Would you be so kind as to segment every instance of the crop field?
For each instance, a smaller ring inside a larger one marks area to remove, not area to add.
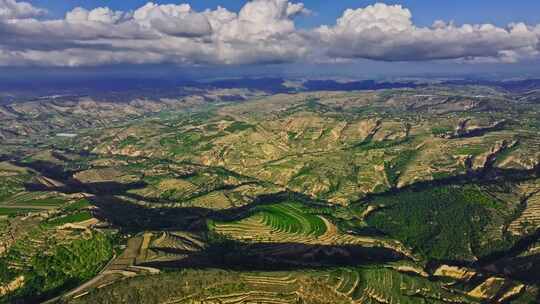
[[[304,208],[301,204],[295,203],[285,203],[258,207],[251,211],[252,215],[244,219],[231,223],[224,223],[218,222],[210,223],[210,226],[214,228],[216,232],[236,237],[250,239],[250,233],[253,238],[269,238],[275,240],[285,236],[312,239],[317,239],[327,233],[328,226],[333,225],[319,215],[308,213],[309,209]]]
[[[158,289],[165,291],[159,294],[155,292],[151,295],[163,303],[193,303],[198,301],[204,303],[368,303],[472,303],[480,303],[479,299],[465,295],[455,294],[446,290],[443,283],[430,281],[425,278],[401,273],[388,268],[372,267],[362,268],[343,268],[325,271],[285,272],[223,272],[219,270],[184,270],[181,277],[173,273],[147,277],[141,277],[116,284],[116,291],[126,288],[149,289],[156,288],[159,280],[164,285]],[[90,303],[109,296],[118,301],[126,296],[121,293],[115,292],[109,287],[105,287],[93,294],[77,299],[74,303]],[[181,288],[168,288],[176,277],[176,286],[184,286]],[[192,288],[200,285],[207,286],[203,291]]]
[[[434,300],[442,294],[448,297],[450,295],[442,289],[442,284],[432,283],[425,279],[406,275],[387,268],[345,268],[332,271],[325,277],[329,285],[333,287],[336,293],[341,294],[345,296],[356,303],[416,303],[415,296]],[[460,301],[460,303],[468,303],[461,298],[450,296],[454,301]],[[418,292],[418,294],[407,294],[404,290],[410,290],[409,287]]]
[[[19,208],[4,208],[0,207],[0,215],[4,216],[8,216],[21,215],[30,213],[34,212],[39,211],[39,209]]]
[[[80,199],[69,204],[68,206],[64,208],[65,211],[70,212],[88,208],[92,205],[91,204],[87,199]]]
[[[92,214],[90,212],[86,211],[81,211],[83,212],[78,212],[74,213],[61,217],[59,217],[49,221],[47,221],[45,225],[53,227],[60,226],[69,223],[75,223],[82,222],[88,220],[92,218]]]
[[[538,181],[531,183],[522,185],[524,197],[523,201],[525,205],[521,213],[515,220],[510,223],[509,228],[512,234],[519,235],[528,235],[534,233],[540,225],[540,193],[535,187]]]
[[[277,205],[258,208],[263,218],[264,225],[271,227],[272,230],[292,234],[311,235],[315,237],[319,237],[325,233],[327,228],[324,221],[318,216],[307,213],[303,210],[301,210],[302,206],[298,204],[285,204],[281,205]]]
[[[0,208],[5,209],[37,211],[47,211],[61,208],[63,206],[69,201],[69,198],[64,197],[58,194],[46,192],[21,192],[6,199],[0,202]]]
[[[174,273],[165,274],[157,276],[141,277],[126,281],[122,281],[117,285],[122,285],[121,289],[134,287],[146,289],[162,290],[156,286],[157,279],[161,279],[164,286],[176,286],[181,288],[169,288],[169,292],[158,292],[153,295],[154,299],[159,300],[163,303],[192,303],[196,302],[207,303],[294,303],[300,297],[295,293],[297,286],[294,280],[290,280],[285,274],[278,275],[261,273],[260,274],[225,272],[218,270],[210,270],[206,272],[194,270],[187,270],[182,272],[182,278]],[[101,288],[95,295],[78,298],[75,302],[88,303],[106,295],[110,292],[110,287]],[[193,289],[197,286],[205,286],[205,290],[197,291]],[[144,298],[131,298],[135,301],[144,301]],[[112,301],[121,300],[116,296],[112,296]]]
[[[354,245],[370,247],[387,247],[409,256],[410,252],[398,242],[382,238],[366,236],[361,236],[343,232],[324,215],[311,213],[315,208],[307,208],[297,203],[284,203],[282,204],[257,207],[250,216],[235,222],[210,222],[209,227],[215,232],[235,240],[256,243],[284,243],[285,248],[277,247],[273,251],[280,252],[286,252],[288,247],[294,248],[294,244],[323,245],[339,246],[344,245]]]

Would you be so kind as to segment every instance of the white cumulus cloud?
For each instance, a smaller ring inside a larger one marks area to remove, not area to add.
[[[437,21],[430,27],[418,27],[413,24],[411,11],[399,5],[388,5],[379,3],[367,7],[354,10],[348,9],[337,21],[336,26],[323,26],[315,30],[322,44],[326,47],[327,55],[331,57],[354,58],[363,58],[390,61],[406,61],[486,57],[493,58],[506,58],[509,53],[519,52],[532,47],[537,49],[539,35],[531,28],[522,23],[512,24],[505,28],[498,27],[490,24],[478,24],[474,25],[466,24],[459,26],[441,21]]]
[[[3,19],[27,18],[40,16],[46,13],[46,10],[40,9],[33,6],[29,3],[25,2],[18,2],[14,0],[0,0],[0,20]]]
[[[186,4],[174,5],[158,5],[153,3],[149,3],[134,12],[133,17],[136,22],[146,28],[152,28],[164,34],[175,36],[198,37],[211,34],[212,29],[206,16],[202,14],[192,11],[190,5]]]
[[[439,20],[427,27],[414,25],[411,10],[398,5],[376,4],[361,8],[348,9],[332,24],[310,29],[298,29],[295,23],[296,16],[312,14],[303,4],[286,0],[254,0],[247,2],[237,13],[221,7],[197,12],[187,3],[161,5],[151,2],[131,11],[114,11],[107,7],[101,7],[90,10],[80,7],[66,13],[62,19],[46,19],[45,10],[14,0],[0,0],[0,66],[30,65],[51,66],[76,66],[124,64],[167,63],[182,65],[216,65],[278,63],[303,61],[320,62],[346,62],[360,58],[385,61],[455,60],[459,62],[515,62],[540,58],[540,25],[528,25],[518,21],[503,27],[487,24],[456,24]]]

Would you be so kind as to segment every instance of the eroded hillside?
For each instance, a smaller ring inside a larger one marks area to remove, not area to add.
[[[111,299],[116,302],[181,303],[261,302],[276,303],[476,303],[493,302],[532,303],[538,296],[540,257],[538,247],[540,232],[540,109],[534,93],[511,93],[488,87],[430,86],[421,88],[355,92],[318,92],[252,97],[232,101],[222,95],[153,101],[140,99],[129,103],[107,103],[85,99],[15,103],[0,106],[0,156],[0,230],[0,291],[6,300],[29,302],[63,295],[66,301],[95,303]],[[184,269],[180,272],[160,273],[161,269]],[[135,288],[141,291],[135,297],[128,291]]]

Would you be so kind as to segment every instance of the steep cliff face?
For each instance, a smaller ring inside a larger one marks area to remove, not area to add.
[[[496,121],[492,123],[488,124],[484,126],[476,125],[472,124],[470,119],[465,119],[460,122],[456,127],[454,134],[445,136],[447,138],[458,138],[469,137],[480,136],[488,132],[494,131],[501,130],[507,122],[504,120]]]
[[[501,154],[514,147],[518,144],[518,140],[510,141],[503,140],[495,143],[495,145],[491,147],[488,151],[476,157],[472,160],[471,167],[468,169],[479,170],[486,170],[492,168],[497,160],[497,159]]]

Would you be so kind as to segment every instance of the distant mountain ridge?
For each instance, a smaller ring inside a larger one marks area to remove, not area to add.
[[[540,79],[529,79],[501,81],[470,79],[442,80],[432,79],[405,80],[401,81],[353,80],[347,81],[331,79],[295,80],[278,77],[264,77],[262,78],[233,78],[216,80],[205,82],[181,79],[136,78],[92,79],[43,79],[39,81],[9,80],[0,82],[0,103],[21,99],[30,99],[54,95],[90,96],[98,99],[102,97],[112,98],[116,101],[129,101],[137,97],[148,98],[158,98],[176,97],[190,94],[193,89],[200,90],[225,89],[245,89],[263,92],[267,94],[290,93],[318,91],[357,91],[408,88],[414,89],[435,84],[446,86],[466,86],[470,85],[483,86],[488,86],[512,93],[521,93],[540,89]],[[295,85],[287,85],[291,81]]]

